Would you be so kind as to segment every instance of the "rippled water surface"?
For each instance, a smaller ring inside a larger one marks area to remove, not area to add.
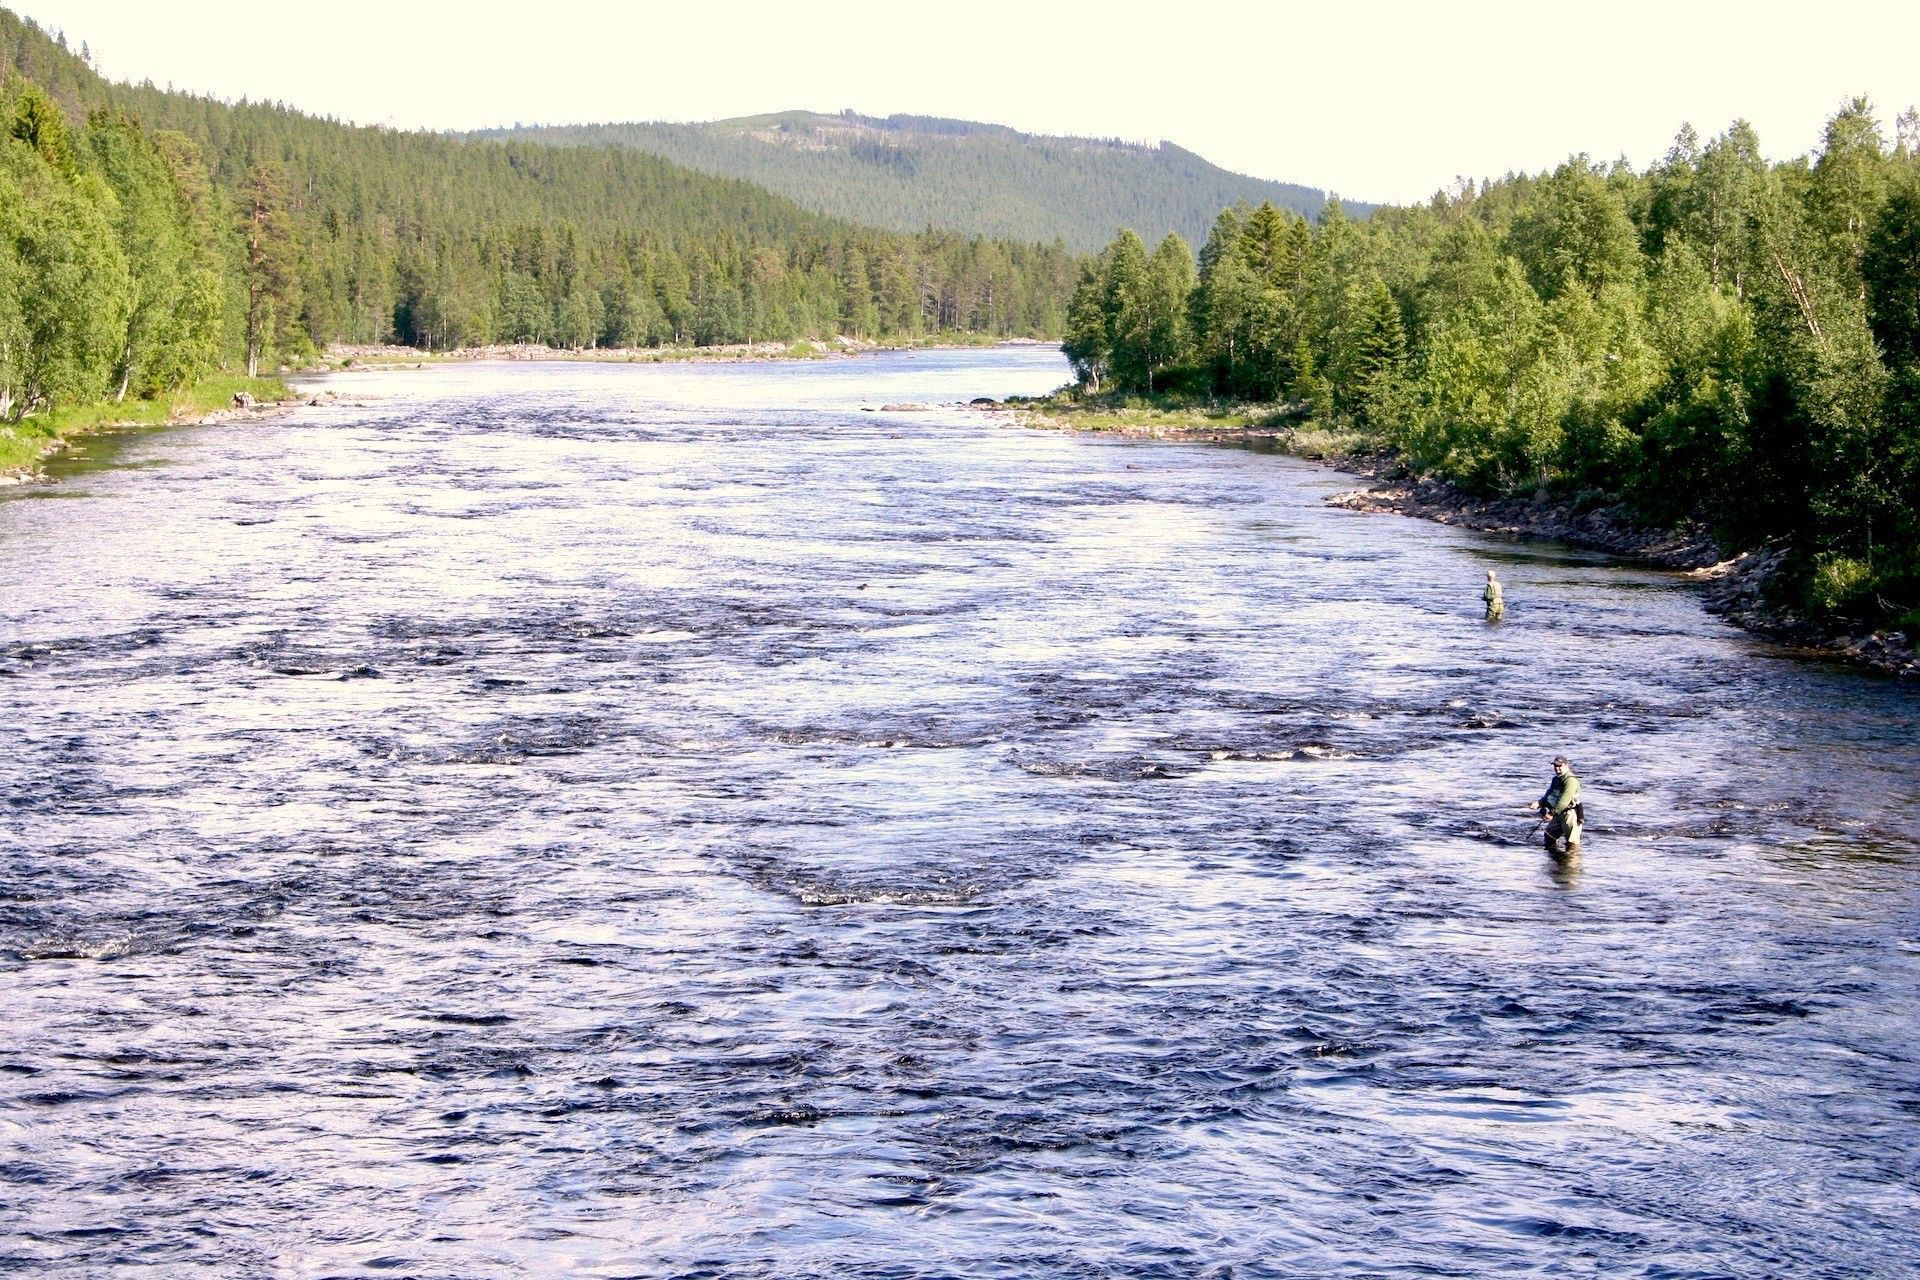
[[[1920,1252],[1920,693],[1789,657],[1706,616],[1682,580],[1552,548],[1320,506],[1345,478],[1251,451],[1029,433],[953,404],[1061,382],[1058,353],[1028,349],[751,366],[465,366],[334,379],[347,402],[253,425],[122,436],[0,510],[0,1270],[26,1274],[859,1277],[1476,1275],[1907,1276]],[[1549,862],[1523,813],[1562,750],[1586,779],[1592,828],[1580,866]],[[1485,567],[1508,582],[1505,625],[1479,620]]]

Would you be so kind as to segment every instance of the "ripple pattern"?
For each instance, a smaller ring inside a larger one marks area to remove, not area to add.
[[[953,405],[1061,382],[1057,351],[1010,349],[761,366],[467,366],[336,378],[350,402],[251,426],[136,434],[97,443],[51,487],[0,500],[0,1271],[39,1277],[128,1274],[699,1277],[1895,1276],[1920,1256],[1920,746],[1914,690],[1803,662],[1708,618],[1684,581],[1571,551],[1320,506],[1343,476],[1252,451],[1029,433]],[[1523,812],[1564,750],[1588,785],[1592,827],[1582,863],[1547,861]],[[1490,563],[1507,583],[1507,622],[1481,622],[1479,586]]]

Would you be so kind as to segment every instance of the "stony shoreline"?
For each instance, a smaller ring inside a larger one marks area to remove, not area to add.
[[[1581,509],[1566,501],[1476,497],[1443,480],[1414,478],[1391,456],[1339,454],[1320,456],[1292,449],[1294,431],[1284,428],[1185,426],[1171,424],[1083,426],[1043,408],[1006,407],[1003,411],[1024,426],[1162,440],[1216,443],[1272,442],[1282,451],[1364,479],[1370,483],[1329,497],[1328,504],[1359,512],[1403,515],[1478,531],[1552,539],[1678,571],[1701,584],[1705,609],[1751,632],[1815,656],[1906,679],[1920,679],[1920,660],[1912,636],[1892,631],[1861,633],[1826,625],[1768,602],[1766,587],[1785,562],[1785,548],[1771,547],[1728,555],[1700,530],[1641,528],[1620,507]]]
[[[1438,479],[1415,480],[1397,472],[1390,459],[1341,459],[1328,464],[1374,481],[1368,486],[1333,495],[1329,503],[1349,510],[1404,515],[1475,530],[1553,539],[1682,572],[1702,585],[1704,607],[1747,630],[1811,654],[1907,678],[1920,678],[1920,663],[1911,640],[1899,632],[1857,633],[1828,626],[1768,602],[1767,585],[1781,568],[1787,553],[1779,546],[1727,555],[1700,531],[1640,528],[1620,508],[1577,509],[1569,502],[1478,498]]]
[[[978,346],[1048,345],[1036,339],[1012,338],[986,343],[883,343],[842,336],[830,342],[767,342],[696,347],[587,348],[578,350],[531,343],[494,344],[435,352],[388,344],[333,344],[324,351],[322,363],[305,372],[323,372],[345,367],[374,368],[414,368],[432,364],[489,361],[606,363],[680,363],[844,359],[877,352],[913,350],[966,350]]]

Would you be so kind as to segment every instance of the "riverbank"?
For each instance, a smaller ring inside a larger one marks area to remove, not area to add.
[[[388,344],[330,344],[314,371],[354,368],[415,368],[435,364],[493,360],[502,361],[612,363],[674,363],[844,359],[877,352],[905,350],[957,350],[981,347],[1052,345],[1038,339],[996,337],[958,333],[945,333],[905,342],[872,341],[841,335],[830,341],[769,342],[707,346],[681,346],[569,349],[534,343],[498,344],[438,351]]]
[[[284,408],[298,397],[281,379],[219,375],[153,400],[106,401],[57,410],[0,427],[0,487],[30,483],[40,477],[43,460],[72,447],[74,442],[95,433],[122,428],[204,424],[254,416]]]
[[[1894,630],[1866,630],[1815,618],[1778,603],[1771,588],[1786,565],[1786,548],[1778,546],[1735,552],[1720,547],[1703,529],[1643,527],[1622,506],[1584,507],[1562,498],[1482,498],[1441,479],[1415,476],[1392,454],[1367,448],[1358,436],[1326,431],[1289,418],[1284,408],[1264,404],[1178,407],[1083,405],[1052,398],[1010,403],[999,408],[1027,426],[1160,440],[1262,445],[1361,477],[1370,483],[1332,496],[1328,504],[1354,511],[1409,516],[1477,531],[1552,539],[1684,573],[1702,584],[1704,607],[1744,629],[1810,654],[1907,679],[1920,678],[1920,659],[1912,635]]]

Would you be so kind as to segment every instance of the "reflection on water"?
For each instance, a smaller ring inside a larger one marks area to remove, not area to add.
[[[1582,869],[1582,855],[1578,850],[1549,853],[1548,863],[1555,883],[1563,888],[1573,888],[1578,884]]]
[[[386,397],[241,428],[136,434],[69,472],[64,501],[0,500],[0,983],[0,1267],[45,1277],[204,1266],[234,1274],[890,1276],[1471,1274],[1878,1275],[1919,1251],[1915,693],[1787,658],[1707,617],[1676,579],[1565,551],[1317,505],[1346,478],[1255,452],[1029,434],[964,410],[877,411],[1044,389],[1065,376],[1057,352],[1013,349],[762,367],[475,366],[338,379],[343,392]],[[1592,819],[1579,860],[1554,863],[1525,813],[1559,750],[1575,757]],[[1478,588],[1500,566],[1508,620],[1484,626]]]

